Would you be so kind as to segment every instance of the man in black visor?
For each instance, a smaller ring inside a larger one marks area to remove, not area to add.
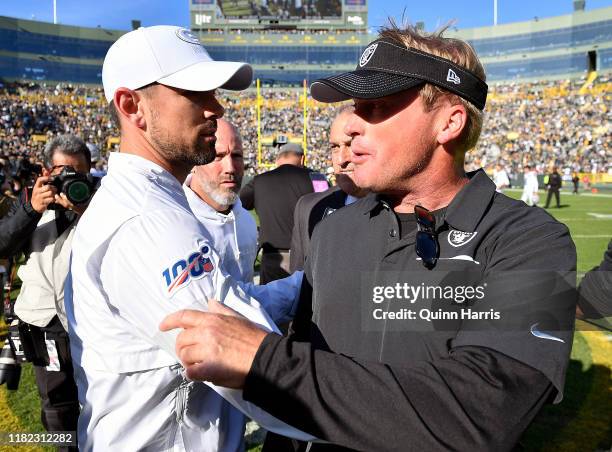
[[[322,103],[353,99],[356,106],[343,131],[352,138],[355,184],[371,190],[372,194],[322,220],[314,231],[297,315],[290,337],[267,334],[212,302],[208,303],[217,314],[182,311],[165,319],[161,329],[186,328],[177,338],[177,349],[190,377],[244,389],[244,397],[281,419],[329,443],[308,445],[310,451],[357,449],[370,451],[447,450],[512,450],[544,403],[561,401],[572,340],[576,294],[574,286],[576,255],[568,230],[541,209],[534,209],[495,191],[495,186],[483,171],[464,172],[464,154],[475,145],[480,134],[487,92],[484,70],[472,48],[465,42],[392,26],[362,52],[356,70],[313,82],[311,95]]]

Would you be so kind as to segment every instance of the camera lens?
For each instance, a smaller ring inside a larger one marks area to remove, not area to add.
[[[82,204],[88,201],[91,195],[91,191],[89,185],[84,181],[77,180],[70,183],[65,187],[65,192],[68,199],[74,204]]]

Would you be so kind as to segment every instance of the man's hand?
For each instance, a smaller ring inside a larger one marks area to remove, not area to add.
[[[79,216],[83,214],[87,207],[87,204],[81,205],[75,205],[68,199],[64,193],[60,193],[59,195],[55,194],[55,200],[54,202],[60,205],[66,209],[74,211]]]
[[[209,381],[221,386],[232,388],[242,388],[257,351],[267,333],[248,320],[238,317],[237,313],[214,300],[208,300],[208,312],[192,310],[182,310],[167,316],[160,325],[160,331],[167,331],[177,328],[185,329],[177,336],[176,347],[177,355],[182,362],[190,379]]]
[[[47,184],[49,180],[48,172],[46,170],[41,177],[37,178],[34,185],[32,194],[31,203],[33,209],[41,215],[47,208],[49,204],[55,202],[56,191],[55,187]]]

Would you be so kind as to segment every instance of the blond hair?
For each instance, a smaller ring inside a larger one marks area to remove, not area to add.
[[[442,37],[443,33],[448,29],[449,24],[432,33],[425,33],[410,25],[406,25],[401,28],[390,18],[390,25],[381,29],[380,38],[391,40],[408,48],[412,48],[447,59],[464,68],[469,70],[485,82],[486,77],[484,69],[471,45],[464,41],[456,39]],[[475,147],[481,132],[483,121],[483,112],[470,102],[457,95],[430,83],[425,83],[420,89],[420,96],[427,112],[433,110],[441,99],[446,98],[454,105],[460,103],[465,107],[467,114],[467,120],[466,125],[459,139],[459,150],[466,151]]]

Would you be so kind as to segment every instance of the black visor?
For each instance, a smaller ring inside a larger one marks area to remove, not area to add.
[[[387,96],[428,82],[454,93],[470,102],[480,110],[484,109],[488,88],[487,84],[472,72],[446,59],[414,49],[405,47],[387,40],[377,40],[368,45],[362,54],[355,71],[340,74],[317,80],[311,86],[311,95],[317,100],[323,102],[336,102],[354,98],[372,99]]]

